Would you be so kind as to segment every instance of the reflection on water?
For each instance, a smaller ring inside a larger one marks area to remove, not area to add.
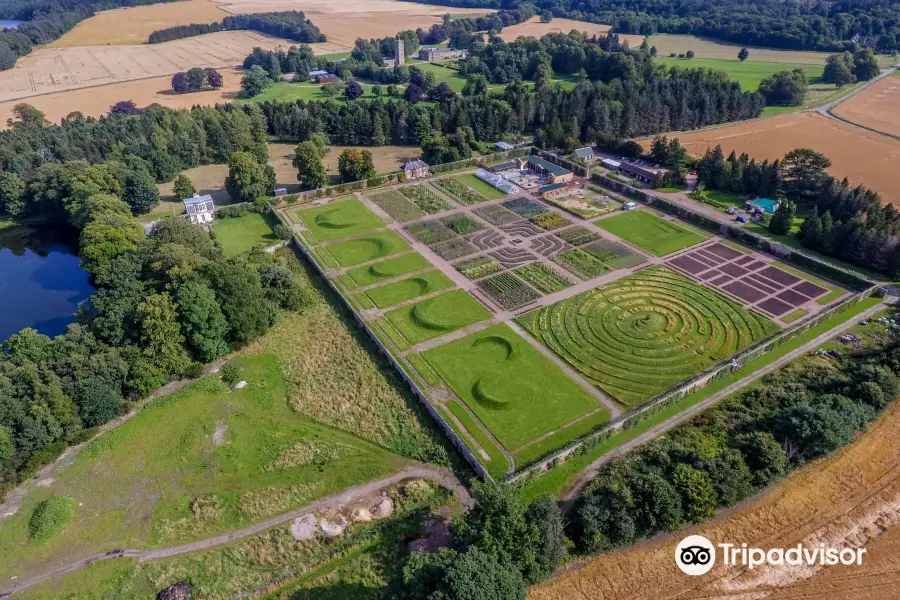
[[[0,340],[4,340],[24,327],[31,327],[51,337],[64,333],[69,323],[73,322],[78,305],[93,293],[88,274],[81,268],[76,253],[78,232],[63,226],[15,226],[0,231]]]
[[[16,29],[20,25],[24,23],[24,21],[8,20],[0,19],[0,30],[5,29]]]

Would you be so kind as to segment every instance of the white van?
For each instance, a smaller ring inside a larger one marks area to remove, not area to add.
[[[628,211],[630,211],[636,209],[636,203],[634,202],[626,202],[623,207],[623,210]]]

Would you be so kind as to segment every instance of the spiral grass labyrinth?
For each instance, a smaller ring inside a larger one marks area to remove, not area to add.
[[[634,406],[777,330],[779,326],[764,317],[747,310],[709,288],[704,287],[664,267],[653,267],[607,285],[524,315],[516,320],[539,340],[584,375],[589,380],[628,407]]]

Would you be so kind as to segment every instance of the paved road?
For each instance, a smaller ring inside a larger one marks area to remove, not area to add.
[[[757,370],[690,408],[659,424],[602,456],[581,471],[567,488],[563,490],[560,499],[566,508],[570,509],[573,502],[588,483],[596,477],[604,466],[613,460],[650,441],[709,408],[715,404],[771,372],[777,370],[798,357],[815,349],[844,331],[848,330],[858,322],[867,319],[885,308],[884,304],[880,303],[858,315],[852,319],[836,327],[762,368]]]
[[[121,558],[137,558],[140,563],[206,550],[258,534],[270,528],[282,525],[310,513],[332,509],[338,509],[360,498],[407,479],[434,479],[443,487],[456,493],[462,505],[467,508],[471,507],[473,501],[468,491],[449,470],[426,466],[411,466],[387,477],[349,488],[339,493],[328,496],[310,504],[248,527],[187,544],[154,550],[119,549],[100,554],[71,563],[29,579],[16,582],[13,587],[0,592],[0,599],[8,597],[14,593],[31,587],[48,580],[77,570],[100,561]]]

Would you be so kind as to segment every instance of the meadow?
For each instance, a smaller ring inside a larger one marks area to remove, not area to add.
[[[455,393],[510,452],[539,437],[564,426],[570,421],[600,408],[597,401],[568,377],[556,366],[506,325],[501,324],[427,351],[422,355]]]
[[[266,213],[249,213],[240,217],[219,219],[215,219],[212,229],[226,257],[232,257],[260,245],[271,246],[279,241],[273,232],[273,227],[279,223],[277,217],[267,211]]]
[[[463,290],[455,290],[389,312],[378,322],[382,329],[403,349],[456,330],[471,324],[490,318],[491,313],[478,302]]]
[[[697,230],[659,217],[647,210],[635,210],[599,220],[595,222],[597,226],[646,251],[657,256],[664,256],[708,239],[708,235]]]
[[[589,380],[628,407],[634,406],[754,342],[778,330],[778,326],[765,318],[749,311],[714,291],[664,267],[651,267],[601,287],[537,310],[517,318],[517,322]]]
[[[373,213],[359,200],[353,196],[343,197],[323,205],[296,211],[296,215],[317,238],[322,241],[329,241],[384,227],[384,222]]]

